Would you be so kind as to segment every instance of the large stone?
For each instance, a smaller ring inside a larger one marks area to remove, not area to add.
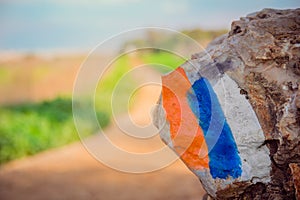
[[[232,23],[231,31],[212,42],[205,51],[192,56],[191,60],[187,62],[174,71],[162,77],[162,94],[155,112],[155,124],[160,130],[160,134],[163,141],[178,154],[183,161],[199,178],[204,188],[211,197],[218,199],[292,199],[299,198],[300,132],[300,9],[290,10],[281,10],[265,9],[259,12],[251,14]]]

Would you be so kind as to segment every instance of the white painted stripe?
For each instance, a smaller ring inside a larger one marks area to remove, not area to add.
[[[271,162],[269,156],[269,149],[265,145],[260,147],[263,143],[265,139],[263,132],[256,115],[252,108],[251,104],[248,101],[244,96],[240,94],[240,90],[237,85],[229,76],[225,74],[213,87],[216,93],[226,118],[228,123],[230,127],[239,151],[242,162],[242,170],[243,170],[241,179],[242,181],[265,182],[270,182],[270,168]]]

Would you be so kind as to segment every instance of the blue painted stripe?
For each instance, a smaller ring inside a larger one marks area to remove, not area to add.
[[[208,148],[210,161],[209,162],[210,172],[213,178],[218,178],[225,179],[229,176],[236,178],[240,177],[242,172],[241,165],[241,161],[235,141],[230,128],[226,120],[223,112],[217,97],[215,93],[208,80],[204,78],[201,78],[192,85],[192,88],[187,95],[189,102],[191,108],[196,116],[199,120],[199,124],[203,130]]]

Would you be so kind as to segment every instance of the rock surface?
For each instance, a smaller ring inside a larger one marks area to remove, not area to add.
[[[162,95],[155,113],[155,124],[160,130],[161,137],[181,158],[187,165],[199,178],[208,194],[212,197],[218,199],[300,199],[299,179],[300,163],[300,20],[300,9],[290,10],[282,10],[264,9],[233,22],[230,32],[213,41],[204,52],[193,55],[191,60],[181,66],[173,72],[162,77],[163,86]]]

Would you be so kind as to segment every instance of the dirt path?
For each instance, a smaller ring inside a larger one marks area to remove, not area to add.
[[[135,174],[123,173],[112,169],[104,165],[92,157],[83,146],[82,143],[78,142],[58,149],[53,149],[25,159],[14,161],[3,166],[0,170],[0,199],[6,200],[23,199],[87,199],[197,199],[201,199],[204,193],[200,183],[196,177],[178,160],[171,165],[161,170],[149,173]],[[115,145],[128,151],[137,152],[147,152],[159,149],[164,146],[158,136],[153,137],[147,140],[136,139],[124,134],[114,123],[104,131]],[[149,123],[150,119],[148,112],[155,103],[159,94],[159,87],[150,85],[140,89],[137,95],[137,101],[131,112],[132,119],[139,125],[144,125]],[[92,147],[98,147],[100,151],[107,153],[108,157],[122,166],[130,164],[129,160],[123,159],[116,153],[112,151],[100,142],[98,137],[103,137],[103,134],[98,134],[85,140],[86,144]],[[160,75],[149,69],[145,74],[137,74],[140,78],[145,77],[158,81]],[[130,129],[130,124],[122,115],[119,119],[124,127]],[[150,159],[142,163],[142,167],[151,167],[156,160]],[[172,152],[168,152],[159,159],[164,159],[172,154]],[[141,134],[150,134],[146,131]]]

